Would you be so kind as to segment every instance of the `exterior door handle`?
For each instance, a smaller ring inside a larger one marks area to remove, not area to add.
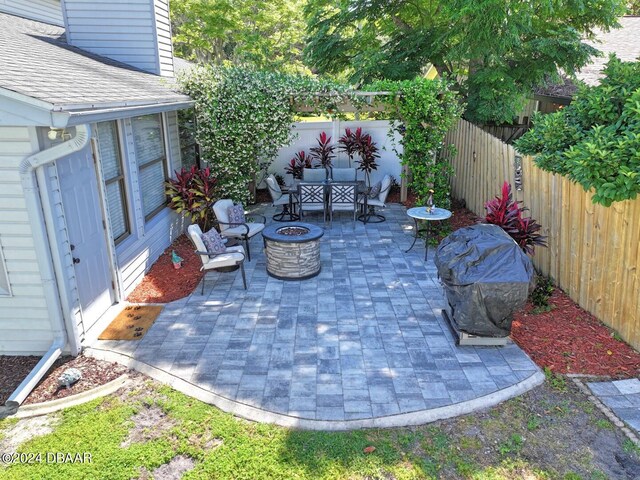
[[[74,264],[79,264],[81,260],[79,258],[75,258],[74,256],[73,261]]]

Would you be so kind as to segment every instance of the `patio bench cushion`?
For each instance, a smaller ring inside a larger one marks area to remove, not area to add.
[[[231,266],[236,265],[244,260],[244,248],[240,245],[235,246],[227,248],[225,253],[217,255],[211,258],[205,263],[203,265],[202,269],[207,269],[207,265],[215,265],[215,268]]]

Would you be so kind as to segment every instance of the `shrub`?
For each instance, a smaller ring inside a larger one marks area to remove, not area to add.
[[[502,194],[485,203],[486,215],[485,219],[486,223],[498,225],[515,240],[525,253],[533,255],[535,246],[546,246],[546,238],[539,233],[541,226],[534,220],[529,217],[523,217],[522,215],[527,209],[519,206],[520,202],[513,200],[511,189],[511,185],[505,181],[502,187]]]
[[[640,62],[623,62],[612,56],[604,70],[605,76],[598,86],[590,87],[582,86],[571,104],[562,110],[551,114],[533,116],[534,127],[515,143],[516,149],[525,154],[536,155],[535,163],[544,170],[563,175],[582,186],[586,191],[595,190],[591,201],[607,206],[614,202],[635,198],[640,191]]]
[[[298,105],[312,106],[315,113],[328,111],[347,100],[357,101],[354,93],[345,85],[302,75],[291,75],[273,72],[266,72],[238,66],[222,67],[200,66],[192,69],[180,78],[182,90],[194,99],[197,124],[196,138],[200,147],[201,157],[211,168],[218,181],[221,196],[246,204],[250,199],[249,183],[261,172],[265,173],[282,147],[289,144],[294,136],[291,128]]]
[[[213,217],[212,206],[218,198],[217,180],[212,176],[211,168],[198,169],[194,166],[187,170],[183,167],[180,172],[176,172],[175,179],[171,179],[165,182],[165,193],[169,198],[169,207],[180,213],[185,214],[192,223],[197,223],[206,232],[213,223]]]

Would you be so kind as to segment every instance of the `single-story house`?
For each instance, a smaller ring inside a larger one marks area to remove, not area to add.
[[[44,355],[38,370],[46,367],[62,352],[77,354],[87,342],[96,337],[150,266],[184,229],[184,220],[167,207],[163,182],[183,165],[179,136],[178,111],[192,107],[191,98],[177,92],[175,85],[168,0],[131,0],[125,3],[70,0],[4,0],[0,2],[0,190],[0,355]]]

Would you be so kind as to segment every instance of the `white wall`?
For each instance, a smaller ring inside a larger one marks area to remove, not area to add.
[[[0,11],[16,15],[22,17],[47,23],[60,26],[64,25],[60,3],[60,0],[0,0]]]
[[[10,286],[10,295],[0,295],[0,354],[42,354],[48,349],[53,339],[51,326],[34,245],[34,241],[28,215],[18,168],[22,160],[39,150],[35,127],[0,127],[0,245],[5,261],[0,270],[6,269]]]
[[[389,121],[335,121],[333,122],[300,122],[294,124],[293,130],[297,137],[291,145],[281,149],[276,159],[269,169],[269,173],[278,173],[284,176],[286,182],[288,183],[292,180],[292,176],[285,173],[285,168],[297,152],[304,149],[309,155],[309,149],[317,144],[317,140],[321,132],[325,132],[332,137],[332,144],[336,145],[339,138],[343,135],[346,128],[355,129],[362,126],[363,133],[369,133],[379,148],[380,157],[377,162],[379,168],[371,174],[372,184],[382,179],[385,174],[392,175],[399,183],[401,170],[400,162],[393,150],[393,145],[387,134],[389,130]],[[336,157],[333,164],[334,168],[348,167],[348,160],[347,155],[336,150]],[[364,179],[364,172],[358,172],[358,179]],[[358,167],[354,160],[352,167]],[[401,152],[401,146],[397,146]]]

